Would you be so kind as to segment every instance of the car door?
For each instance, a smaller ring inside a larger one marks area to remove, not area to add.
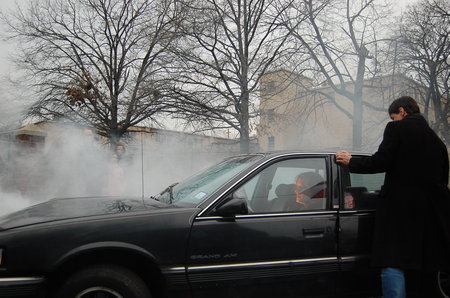
[[[380,290],[379,271],[370,265],[370,257],[374,224],[375,220],[375,211],[378,194],[384,180],[384,173],[376,174],[365,174],[349,173],[348,169],[339,166],[340,170],[341,184],[339,220],[339,252],[340,272],[336,288],[341,297],[362,296],[374,296],[381,295]]]
[[[203,213],[194,220],[188,244],[187,259],[187,273],[194,297],[268,297],[274,295],[278,297],[321,296],[334,294],[334,282],[338,268],[337,257],[336,223],[337,211],[331,209],[329,189],[329,175],[328,166],[330,162],[328,156],[297,156],[272,161],[241,181],[237,182],[233,188],[222,196]],[[245,201],[249,209],[248,214],[232,216],[216,216],[213,210],[228,198],[238,198]],[[308,180],[308,174],[317,178]],[[303,176],[303,181],[297,181]]]

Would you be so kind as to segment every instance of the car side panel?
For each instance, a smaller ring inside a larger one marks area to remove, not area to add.
[[[379,269],[371,266],[370,255],[371,257],[373,231],[375,223],[375,212],[377,197],[377,192],[380,188],[383,181],[383,176],[379,174],[350,174],[347,168],[339,167],[340,189],[339,233],[338,237],[339,257],[340,271],[336,286],[336,290],[340,297],[348,297],[377,296],[381,295],[380,287],[381,286]]]
[[[166,268],[184,268],[185,248],[193,217],[198,212],[197,208],[184,210],[165,212],[152,212],[136,214],[119,215],[111,217],[94,217],[82,220],[62,221],[56,225],[42,224],[5,231],[2,236],[8,246],[4,248],[7,253],[4,257],[4,267],[1,276],[41,276],[45,277],[52,274],[72,259],[94,251],[105,250],[113,250],[139,254],[154,264],[166,275],[164,279],[169,285],[186,289],[187,283],[184,270],[179,271],[170,270]],[[64,239],[64,241],[55,241],[55,239]]]
[[[193,227],[189,243],[187,258],[188,265],[187,269],[189,281],[192,286],[194,297],[253,297],[259,297],[269,295],[275,295],[279,297],[298,297],[298,295],[333,295],[334,291],[333,283],[337,272],[336,243],[335,225],[337,216],[336,212],[277,214],[262,216],[238,216],[234,219],[220,218],[202,218],[195,221]]]
[[[339,251],[340,269],[339,278],[336,285],[337,291],[341,297],[348,297],[352,295],[372,295],[379,294],[380,283],[379,276],[379,270],[371,266],[370,261],[370,257],[374,219],[374,211],[368,212],[362,212],[342,211],[340,215]]]

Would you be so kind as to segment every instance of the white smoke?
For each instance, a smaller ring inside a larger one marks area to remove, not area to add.
[[[2,204],[0,216],[55,197],[84,197],[109,195],[146,197],[157,194],[170,184],[177,182],[233,153],[228,152],[220,153],[212,153],[210,148],[197,148],[193,145],[192,136],[167,136],[160,130],[157,138],[149,134],[138,135],[124,143],[125,151],[118,161],[108,145],[102,144],[100,138],[88,130],[65,123],[55,123],[43,130],[46,134],[45,141],[41,147],[32,143],[17,140],[15,136],[17,132],[8,135],[8,138],[2,138],[0,142],[0,196]]]

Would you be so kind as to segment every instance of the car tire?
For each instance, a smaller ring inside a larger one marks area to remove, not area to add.
[[[450,275],[448,272],[444,272],[442,271],[437,273],[437,285],[438,291],[440,296],[438,297],[449,298],[450,296]]]
[[[100,297],[117,298],[151,298],[150,290],[139,276],[126,268],[114,265],[98,265],[85,269],[81,270],[69,277],[57,291],[56,298],[84,298],[97,297],[97,295],[103,295]]]

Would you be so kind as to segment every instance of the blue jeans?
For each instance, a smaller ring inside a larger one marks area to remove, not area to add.
[[[383,298],[406,298],[406,292],[405,279],[403,270],[396,268],[388,267],[383,269],[382,268],[381,276],[382,286]]]

